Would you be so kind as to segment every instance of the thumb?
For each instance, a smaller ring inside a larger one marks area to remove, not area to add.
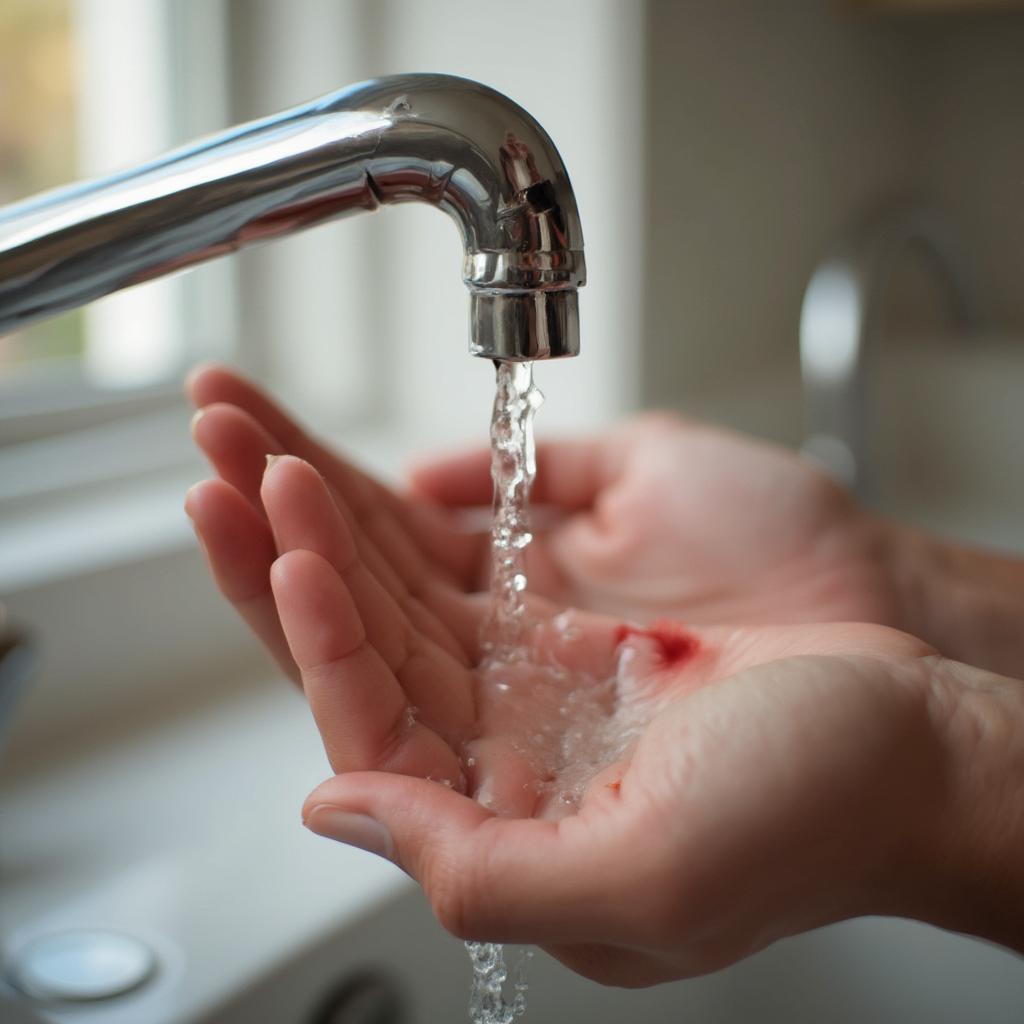
[[[613,477],[618,467],[619,455],[614,445],[602,438],[541,442],[537,447],[537,474],[531,496],[537,503],[553,505],[568,511],[577,511],[588,507]],[[489,449],[480,448],[419,462],[410,470],[409,477],[413,490],[444,505],[457,507],[489,505],[492,499],[491,458]]]
[[[609,898],[609,843],[596,842],[581,820],[567,829],[566,822],[499,818],[474,801],[440,784],[423,779],[376,772],[340,774],[320,785],[306,800],[303,811],[304,824],[317,834],[366,849],[392,860],[421,884],[442,927],[462,939],[531,943],[566,943],[621,938],[615,912],[619,902]],[[614,851],[618,875],[623,875],[621,851]]]

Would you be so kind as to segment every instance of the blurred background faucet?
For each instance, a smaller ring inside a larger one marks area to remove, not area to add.
[[[422,201],[445,211],[459,227],[465,251],[463,277],[470,291],[470,348],[475,355],[502,360],[544,359],[577,354],[579,345],[577,289],[585,282],[582,233],[574,194],[561,159],[546,133],[526,112],[499,93],[469,80],[441,75],[401,75],[361,83],[308,104],[207,138],[134,170],[47,193],[0,211],[0,334],[83,304],[115,291],[263,240],[285,235],[328,219],[406,201]]]
[[[863,498],[871,498],[873,488],[869,457],[870,389],[879,347],[885,296],[898,260],[911,248],[920,253],[944,288],[954,324],[961,330],[977,325],[977,306],[966,268],[951,232],[933,211],[911,208],[890,212],[867,222],[845,235],[814,271],[803,297],[799,336],[804,405],[804,451]]]

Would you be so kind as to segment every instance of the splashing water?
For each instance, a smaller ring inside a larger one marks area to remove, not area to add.
[[[504,957],[504,948],[501,944],[466,942],[473,971],[469,1010],[472,1024],[510,1024],[525,1013],[527,984],[526,979],[526,966],[534,954],[532,950],[522,949],[513,972],[513,985],[514,995],[510,1003],[503,994],[503,986],[509,974]]]
[[[526,610],[523,596],[527,583],[525,554],[532,537],[529,527],[529,495],[536,469],[532,420],[544,397],[534,384],[531,363],[498,363],[496,375],[496,393],[491,424],[493,497],[492,536],[491,610],[483,626],[481,638],[487,661],[509,662],[523,657]],[[473,971],[469,1010],[472,1024],[509,1024],[526,1012],[526,966],[533,951],[523,950],[513,973],[514,998],[507,1000],[502,989],[509,976],[502,944],[466,942]]]

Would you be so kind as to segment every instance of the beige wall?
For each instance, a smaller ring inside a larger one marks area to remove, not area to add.
[[[974,263],[984,310],[999,327],[1024,330],[1024,289],[1019,286],[1024,243],[1024,13],[904,17],[860,16],[829,0],[729,0],[719,4],[650,0],[648,11],[648,234],[645,306],[644,402],[716,411],[711,395],[763,376],[782,382],[785,408],[773,401],[745,416],[724,410],[721,418],[791,441],[800,437],[797,330],[802,292],[819,255],[845,226],[891,198],[919,196],[944,212],[963,239],[966,254]]]
[[[1024,11],[927,20],[914,35],[918,64],[913,110],[919,129],[920,149],[915,173],[926,196],[950,216],[976,269],[976,284],[984,310],[993,325],[1024,334]]]

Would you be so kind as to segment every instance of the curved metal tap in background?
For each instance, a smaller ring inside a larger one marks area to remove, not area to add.
[[[953,234],[938,215],[928,210],[910,207],[889,211],[850,231],[817,266],[803,296],[799,335],[805,425],[802,450],[862,497],[870,497],[872,486],[868,456],[869,388],[880,332],[881,306],[896,263],[908,246],[919,248],[946,289],[954,322],[962,330],[978,325],[979,315],[970,277]]]
[[[114,291],[325,220],[405,201],[423,201],[445,211],[459,227],[465,250],[463,277],[470,291],[470,349],[473,354],[499,360],[544,359],[578,354],[578,288],[586,282],[582,233],[575,198],[564,166],[550,138],[531,116],[505,96],[473,81],[444,75],[410,74],[367,81],[282,113],[211,136],[128,172],[46,193],[0,211],[0,334],[70,309]]]

